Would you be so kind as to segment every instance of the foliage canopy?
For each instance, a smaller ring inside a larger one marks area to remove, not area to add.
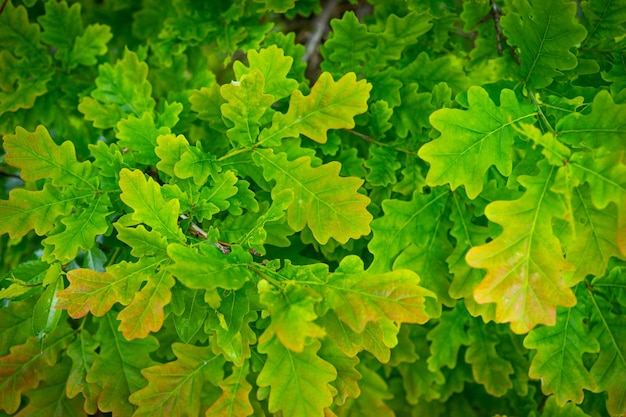
[[[3,136],[0,172],[0,411],[3,415],[224,416],[544,416],[624,416],[626,411],[626,7],[624,0],[382,1],[340,3],[322,45],[306,48],[295,38],[324,25],[321,2],[310,0],[86,2],[7,0],[0,11],[0,132]]]

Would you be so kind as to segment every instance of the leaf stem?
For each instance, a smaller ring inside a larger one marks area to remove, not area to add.
[[[529,95],[533,103],[537,108],[537,113],[547,129],[548,129],[550,133],[556,135],[556,132],[546,117],[541,108],[541,105],[536,98],[533,91],[532,90],[528,90]]]
[[[380,142],[374,139],[369,136],[351,129],[346,129],[346,131],[356,136],[357,136],[366,141],[382,147],[386,147],[391,148],[397,151],[405,153],[411,155],[415,155],[416,152],[401,148],[399,148],[391,144]]]

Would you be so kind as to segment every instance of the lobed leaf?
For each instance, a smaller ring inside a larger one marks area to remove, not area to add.
[[[271,320],[269,325],[258,339],[260,344],[267,343],[276,336],[282,345],[293,352],[303,352],[310,339],[320,338],[325,335],[324,329],[313,322],[318,316],[315,311],[315,307],[321,300],[321,295],[313,290],[297,284],[292,284],[282,288],[273,287],[265,280],[261,280],[258,285],[260,302],[269,310]]]
[[[155,153],[155,149],[157,145],[157,136],[168,134],[171,130],[166,126],[158,126],[155,122],[152,112],[145,112],[139,116],[131,115],[126,118],[121,120],[116,124],[118,143],[119,147],[128,149],[136,152],[136,160],[142,164],[149,165],[157,164],[158,158]]]
[[[72,340],[75,332],[67,326],[59,326],[56,331],[41,341],[34,336],[27,339],[25,343],[12,345],[9,355],[0,357],[0,409],[10,414],[16,413],[20,405],[22,394],[37,387],[41,381],[45,379],[53,364],[57,362],[58,356]]]
[[[261,71],[254,69],[249,72],[241,75],[237,81],[221,86],[220,93],[227,103],[221,105],[222,116],[231,121],[235,125],[226,131],[227,135],[231,141],[244,147],[251,146],[257,141],[260,129],[260,119],[275,100],[272,95],[264,93],[264,77]]]
[[[233,367],[232,373],[225,379],[218,382],[222,392],[221,396],[217,399],[205,413],[206,417],[244,417],[252,415],[254,412],[249,398],[252,388],[251,384],[245,379],[249,373],[249,362],[244,362],[243,366]]]
[[[53,229],[59,217],[69,214],[72,207],[93,196],[93,190],[78,190],[74,188],[62,189],[49,184],[45,184],[42,190],[32,191],[21,188],[14,188],[9,194],[9,200],[0,200],[0,218],[5,219],[0,224],[0,234],[8,233],[13,238],[21,238],[33,229],[38,236],[43,236]]]
[[[156,332],[160,330],[165,319],[164,308],[171,301],[171,289],[174,285],[175,281],[170,273],[164,270],[160,270],[155,276],[151,277],[146,285],[140,291],[136,292],[132,301],[118,314],[117,318],[121,323],[118,330],[120,330],[126,339],[131,340],[137,338],[145,338],[151,332]]]
[[[569,282],[576,283],[582,281],[589,275],[603,276],[607,270],[611,257],[621,257],[617,241],[618,233],[618,214],[614,203],[601,210],[595,207],[590,196],[590,187],[585,186],[574,188],[572,202],[575,229],[564,228],[564,233],[558,236],[567,248],[567,260],[574,266],[574,270],[566,274]]]
[[[616,104],[608,91],[602,90],[594,97],[590,114],[574,112],[560,119],[556,125],[556,130],[559,137],[565,143],[579,147],[583,146],[595,149],[603,147],[609,151],[619,151],[624,149],[623,138],[626,133],[626,104]]]
[[[608,413],[612,415],[622,415],[626,413],[626,316],[612,314],[609,306],[603,300],[599,299],[592,293],[591,298],[594,308],[592,316],[593,326],[592,334],[598,341],[600,346],[598,358],[589,371],[597,383],[598,390],[608,392],[607,407]]]
[[[208,382],[216,385],[223,377],[223,369],[224,361],[222,357],[213,355],[210,347],[204,347],[174,343],[172,349],[177,359],[171,362],[155,365],[141,370],[141,374],[147,379],[148,385],[130,395],[129,401],[138,406],[133,416],[186,416],[191,417],[200,415],[201,397],[203,386]]]
[[[41,36],[41,40],[50,45],[55,47],[56,51],[54,57],[67,65],[69,60],[69,54],[75,39],[83,30],[82,26],[81,9],[80,4],[76,3],[69,8],[67,2],[62,2],[50,1],[45,3],[45,14],[39,17],[38,20],[43,30]]]
[[[84,316],[89,312],[98,317],[102,316],[108,312],[114,304],[118,302],[125,305],[130,302],[144,280],[152,276],[165,260],[164,258],[144,257],[135,263],[120,262],[108,268],[106,272],[100,272],[88,269],[77,269],[69,271],[67,275],[69,286],[56,294],[59,299],[57,308],[66,309],[72,318],[79,318]]]
[[[412,271],[403,269],[385,273],[372,273],[363,270],[363,262],[357,257],[352,255],[343,259],[338,269],[330,276],[326,285],[328,302],[340,319],[358,333],[364,330],[368,322],[375,322],[384,318],[400,323],[425,323],[430,317],[431,311],[427,311],[426,297],[434,297],[433,293],[418,285],[420,281],[419,277]]]
[[[493,321],[495,314],[495,304],[478,304],[474,297],[474,288],[483,280],[484,272],[469,266],[466,260],[466,253],[474,246],[478,246],[487,240],[490,231],[485,227],[474,224],[467,198],[463,198],[460,193],[454,192],[452,196],[450,219],[453,223],[450,233],[456,240],[456,245],[447,259],[450,272],[454,275],[449,287],[449,295],[454,299],[464,298],[463,302],[471,316],[481,315],[485,321]]]
[[[205,324],[205,332],[209,326],[215,333],[215,338],[210,342],[215,345],[213,348],[214,352],[223,354],[224,358],[237,366],[244,366],[245,360],[251,357],[251,346],[255,343],[257,338],[255,333],[250,326],[253,321],[257,318],[257,312],[250,309],[250,295],[251,297],[250,284],[237,291],[232,291],[222,297],[219,309],[215,314],[210,314]]]
[[[442,313],[438,323],[433,329],[429,331],[426,337],[430,342],[430,355],[427,360],[429,370],[433,372],[440,370],[444,365],[453,370],[456,367],[458,354],[462,345],[468,346],[471,342],[466,330],[470,317],[467,312],[462,303],[457,303],[454,309]]]
[[[145,175],[140,170],[135,170],[131,171],[125,168],[120,173],[120,180],[119,184],[122,191],[120,197],[124,203],[134,210],[132,216],[134,220],[144,223],[149,226],[154,230],[160,233],[170,241],[184,242],[186,239],[178,224],[179,206],[179,202],[176,200],[165,201],[161,193],[161,187],[151,178],[146,179]]]
[[[54,185],[58,186],[65,185],[75,185],[84,188],[93,189],[94,187],[89,180],[92,174],[91,163],[87,161],[83,162],[77,162],[74,145],[69,141],[65,141],[60,147],[53,141],[47,129],[40,124],[32,134],[21,127],[17,127],[15,135],[6,135],[4,139],[4,147],[7,152],[5,160],[8,164],[21,169],[20,176],[26,181],[34,181],[42,179],[51,179]]]
[[[569,51],[586,38],[586,29],[576,21],[576,5],[562,0],[514,0],[511,4],[510,11],[501,18],[501,26],[510,43],[516,47],[521,61],[521,65],[519,70],[520,76],[527,88],[543,88],[549,86],[555,77],[562,75],[561,71],[575,68],[578,64],[576,56]]]
[[[91,384],[98,384],[101,388],[98,399],[98,409],[102,412],[110,412],[115,415],[132,415],[137,408],[129,402],[129,396],[145,385],[145,380],[140,371],[156,364],[149,355],[158,348],[158,341],[151,335],[145,338],[128,341],[117,331],[113,313],[108,313],[98,320],[99,326],[95,337],[100,346],[99,353],[86,377],[86,383]]]
[[[287,210],[287,220],[290,227],[298,232],[308,225],[317,241],[324,245],[331,237],[341,243],[345,243],[351,238],[358,238],[369,233],[369,224],[372,218],[366,208],[369,203],[369,198],[357,192],[363,181],[354,177],[345,178],[339,176],[340,164],[333,162],[314,168],[310,166],[312,158],[305,156],[289,162],[285,153],[275,155],[272,150],[257,150],[253,156],[255,163],[263,168],[264,177],[268,180],[276,180],[276,185],[271,189],[274,198],[284,190],[292,190],[294,198]]]
[[[364,80],[357,81],[355,73],[348,73],[338,80],[334,82],[332,75],[325,72],[319,78],[312,88],[310,94],[306,97],[298,90],[293,91],[290,99],[288,112],[285,114],[278,112],[273,117],[271,127],[262,131],[259,137],[259,142],[265,142],[269,145],[276,143],[281,139],[289,137],[297,137],[302,134],[319,143],[326,143],[328,129],[350,129],[355,126],[353,118],[357,115],[366,112],[371,85]]]
[[[97,63],[97,57],[105,54],[108,49],[106,45],[112,38],[111,28],[107,25],[96,23],[86,27],[82,34],[76,37],[75,41],[69,56],[69,61],[70,67],[79,65],[92,66]]]
[[[271,45],[267,48],[264,48],[259,51],[251,50],[247,52],[248,64],[248,68],[239,61],[235,61],[233,65],[233,69],[238,80],[245,74],[248,74],[256,70],[260,71],[264,80],[264,85],[263,92],[274,97],[276,101],[290,95],[298,86],[298,82],[295,79],[287,77],[290,71],[294,60],[293,56],[285,55],[285,51],[275,45]]]
[[[80,394],[84,396],[84,411],[90,414],[95,414],[97,411],[97,401],[100,389],[97,384],[90,384],[86,382],[87,374],[93,365],[98,356],[95,352],[99,345],[88,331],[82,331],[77,334],[75,340],[67,347],[67,355],[72,361],[72,365],[67,378],[67,383],[65,392],[68,398],[73,398]]]
[[[425,195],[417,191],[414,192],[411,201],[405,201],[393,199],[383,200],[382,205],[384,215],[375,219],[371,224],[373,235],[367,249],[375,256],[370,268],[371,272],[385,272],[391,270],[394,263],[399,255],[412,243],[422,247],[425,243],[423,237],[435,234],[436,219],[440,218],[444,211],[449,192],[441,189]]]
[[[368,33],[368,27],[364,24],[360,23],[353,11],[348,11],[342,15],[341,19],[332,19],[330,23],[332,30],[327,41],[321,46],[320,51],[324,59],[321,64],[321,68],[334,74],[342,74],[348,71],[355,71],[364,65],[367,51],[374,47],[376,40],[375,35]]]
[[[563,203],[556,194],[550,191],[555,174],[556,168],[547,168],[544,163],[539,176],[522,176],[517,179],[526,189],[522,197],[512,201],[498,201],[490,203],[484,212],[490,220],[502,225],[504,232],[487,244],[471,248],[465,257],[471,267],[487,269],[487,274],[474,291],[474,298],[480,303],[496,303],[496,314],[495,318],[497,322],[511,322],[511,329],[517,333],[526,333],[538,324],[553,325],[556,320],[556,306],[570,307],[576,303],[576,298],[562,275],[562,271],[571,270],[573,266],[563,258],[560,241],[555,236],[552,229],[552,219],[561,217],[564,211]]]
[[[111,201],[107,194],[98,194],[90,201],[90,205],[84,208],[75,216],[69,216],[62,219],[60,223],[64,225],[64,229],[58,228],[53,230],[43,242],[44,246],[44,253],[42,259],[49,262],[55,260],[63,262],[67,262],[75,258],[81,250],[89,250],[95,245],[97,236],[105,233],[109,228],[109,223],[106,218],[113,212],[110,211]]]
[[[584,43],[599,43],[608,39],[618,38],[624,34],[623,22],[626,21],[626,11],[622,3],[609,0],[586,1],[580,5],[587,23],[588,36]]]
[[[278,338],[273,338],[266,343],[259,345],[259,351],[267,355],[266,361],[256,381],[259,387],[270,387],[269,402],[269,411],[274,413],[280,411],[286,417],[316,417],[322,415],[325,408],[330,406],[333,400],[330,383],[336,379],[337,373],[333,366],[319,357],[317,353],[320,347],[320,342],[315,340],[301,352],[294,352],[282,345]]]
[[[141,117],[146,112],[151,112],[155,107],[155,100],[151,97],[152,87],[147,79],[148,65],[144,62],[140,61],[136,53],[126,49],[122,59],[117,61],[113,67],[109,62],[99,66],[96,81],[97,88],[91,92],[90,97],[84,97],[78,106],[78,110],[83,113],[86,119],[92,121],[97,128],[112,128],[121,120],[130,115]]]
[[[433,17],[429,11],[417,12],[413,11],[402,17],[390,13],[386,20],[384,31],[376,34],[377,46],[373,48],[371,61],[376,62],[377,66],[387,61],[400,59],[403,51],[408,47],[418,42],[418,38],[430,30],[434,26],[430,21]]]
[[[80,398],[69,399],[65,394],[66,382],[70,369],[70,361],[66,359],[62,361],[54,367],[50,368],[46,379],[35,389],[29,391],[26,394],[28,401],[27,405],[14,415],[17,417],[34,416],[65,416],[78,417],[85,414]]]
[[[238,246],[231,247],[231,252],[226,255],[216,247],[201,245],[196,250],[179,244],[169,244],[167,251],[169,256],[174,263],[166,268],[185,286],[192,289],[203,289],[212,290],[216,288],[235,290],[241,288],[252,276],[252,272],[247,268],[252,261],[252,255]]]
[[[553,394],[558,405],[563,406],[566,402],[571,401],[578,404],[582,402],[584,397],[583,389],[594,391],[598,388],[595,379],[586,368],[582,358],[585,353],[595,353],[599,351],[600,346],[597,340],[589,334],[585,326],[587,303],[584,296],[579,290],[578,304],[571,308],[558,308],[557,319],[554,326],[536,328],[529,333],[524,340],[524,347],[538,351],[532,360],[529,372],[529,377],[541,379],[542,385],[542,390],[546,396]]]
[[[482,192],[487,170],[494,164],[501,174],[507,176],[511,174],[513,141],[516,134],[514,123],[535,116],[535,111],[531,106],[519,103],[513,91],[505,89],[501,91],[499,107],[491,100],[487,92],[481,87],[471,87],[467,93],[469,110],[449,109],[441,109],[431,113],[430,120],[431,125],[441,132],[441,136],[433,141],[426,144],[420,148],[418,155],[431,165],[425,181],[431,186],[448,184],[453,190],[463,184],[468,195],[472,200]]]
[[[496,346],[499,342],[499,338],[483,324],[479,323],[472,326],[468,329],[469,346],[465,354],[465,361],[472,365],[472,371],[475,381],[484,385],[486,391],[491,395],[498,397],[503,396],[513,385],[509,375],[513,374],[514,370],[510,362],[502,358],[496,350]]]
[[[210,153],[202,151],[198,143],[196,147],[188,146],[185,152],[183,152],[179,161],[174,164],[174,174],[178,177],[184,179],[193,177],[194,183],[199,186],[203,185],[210,176],[216,180],[222,169],[215,156]]]

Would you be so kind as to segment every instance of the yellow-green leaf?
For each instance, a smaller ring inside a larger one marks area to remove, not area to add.
[[[330,73],[324,72],[313,86],[309,95],[305,97],[298,89],[293,92],[290,99],[289,109],[287,113],[276,113],[273,118],[271,127],[261,132],[259,141],[271,144],[287,137],[297,137],[302,134],[319,143],[325,143],[327,139],[327,130],[332,129],[350,129],[355,126],[354,117],[359,114],[364,113],[367,109],[367,102],[372,85],[363,80],[357,81],[355,73],[348,73],[336,82]]]
[[[257,150],[253,156],[255,162],[263,168],[264,175],[267,180],[275,180],[276,184],[272,190],[272,195],[276,196],[284,190],[292,190],[294,197],[287,210],[288,225],[295,231],[301,231],[307,224],[318,243],[325,244],[331,237],[341,243],[345,243],[351,238],[358,238],[369,233],[372,216],[366,208],[370,201],[368,197],[357,192],[363,180],[352,177],[339,177],[341,165],[335,161],[315,168],[311,167],[311,157],[305,156],[289,162],[285,153],[274,154],[272,150]]]
[[[496,322],[511,322],[511,329],[517,333],[526,333],[538,324],[553,325],[556,320],[556,306],[570,307],[576,303],[576,298],[562,275],[563,271],[572,269],[572,265],[564,259],[560,241],[555,236],[552,229],[552,219],[561,217],[564,212],[564,206],[558,195],[551,191],[556,169],[543,164],[540,174],[536,176],[522,176],[517,179],[527,190],[518,200],[491,202],[484,212],[490,220],[503,226],[503,233],[487,244],[471,248],[465,258],[471,267],[487,269],[487,274],[474,291],[474,298],[480,303],[496,303]]]

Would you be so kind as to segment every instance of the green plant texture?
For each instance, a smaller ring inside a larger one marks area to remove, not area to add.
[[[626,0],[475,0],[461,1],[349,0],[84,1],[2,0],[0,20],[0,416],[183,416],[366,417],[419,416],[618,417],[626,415]]]

